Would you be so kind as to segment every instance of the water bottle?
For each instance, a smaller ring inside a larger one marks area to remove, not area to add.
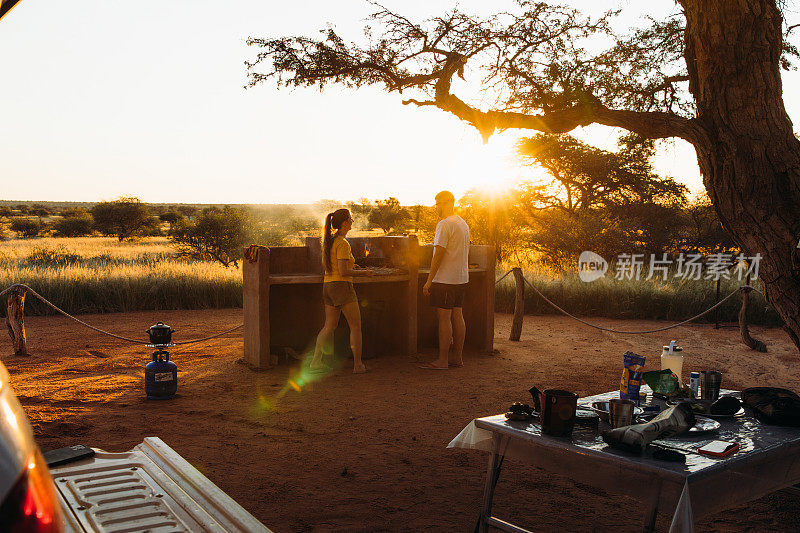
[[[700,372],[690,372],[690,385],[692,396],[692,398],[696,399],[700,398],[699,386],[700,382]]]

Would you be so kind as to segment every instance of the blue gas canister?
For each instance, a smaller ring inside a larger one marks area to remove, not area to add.
[[[169,360],[169,353],[165,351],[160,350],[153,353],[151,362],[146,365],[145,370],[145,391],[148,399],[158,400],[159,399],[169,399],[173,398],[177,390],[177,365],[173,362]]]

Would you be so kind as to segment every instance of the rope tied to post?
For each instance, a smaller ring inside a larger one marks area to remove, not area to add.
[[[680,322],[663,327],[649,330],[633,331],[619,330],[598,325],[582,319],[570,313],[559,306],[548,298],[525,277],[523,276],[524,282],[539,296],[548,304],[561,313],[585,325],[604,331],[621,334],[646,334],[664,331],[681,326],[700,318],[719,307],[735,295],[741,292],[748,293],[753,291],[763,295],[759,290],[749,285],[742,286],[733,291],[724,298],[709,308],[694,316]],[[512,273],[513,269],[511,269],[495,282],[498,283]]]
[[[42,296],[26,284],[14,284],[0,292],[1,297],[15,289],[21,288],[25,291],[30,293],[55,311],[76,322],[99,333],[127,342],[139,345],[147,345],[148,341],[139,340],[115,334],[92,325],[74,316],[60,308]],[[177,345],[186,345],[206,341],[230,333],[243,327],[244,324],[240,324],[232,328],[206,337],[184,341],[178,341],[174,343]]]

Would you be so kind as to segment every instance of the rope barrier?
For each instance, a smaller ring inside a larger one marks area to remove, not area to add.
[[[550,300],[524,277],[524,281],[543,299],[549,304],[560,312],[569,317],[588,326],[601,330],[614,333],[625,334],[643,334],[659,332],[675,328],[697,319],[705,315],[720,306],[731,297],[745,289],[753,290],[760,293],[758,290],[750,286],[743,286],[736,289],[727,296],[708,309],[684,321],[657,329],[638,331],[629,331],[617,330],[593,324],[575,316],[566,311]]]
[[[675,328],[700,318],[720,306],[734,295],[744,290],[753,291],[763,295],[761,291],[749,285],[741,286],[710,308],[684,321],[657,329],[638,331],[624,331],[597,325],[586,321],[573,315],[560,307],[549,299],[523,276],[524,282],[546,302],[561,313],[585,325],[604,331],[622,334],[643,334],[659,332]],[[66,312],[39,294],[26,284],[14,284],[0,292],[1,297],[16,288],[21,288],[29,292],[55,311],[80,324],[99,333],[128,342],[142,345],[147,343],[139,340],[115,334],[89,324]],[[184,341],[176,341],[175,345],[186,345],[214,339],[242,328],[244,324],[240,324],[232,328],[206,337]],[[496,285],[513,272],[512,268],[495,281]]]
[[[495,284],[497,284],[504,279],[510,274],[512,273],[513,269],[510,269],[502,276],[498,279],[496,280]]]
[[[202,338],[185,341],[175,341],[175,345],[183,345],[201,342],[215,338],[226,334],[242,328],[245,325],[242,323],[232,328],[210,336]]]
[[[30,287],[24,284],[14,284],[0,292],[0,297],[16,288],[22,288],[29,292],[57,312],[88,328],[111,337],[135,344],[144,345],[149,344],[147,342],[115,334],[89,324],[66,312],[39,294]],[[244,323],[230,329],[207,337],[177,342],[175,344],[185,345],[209,340],[231,332],[243,327]]]

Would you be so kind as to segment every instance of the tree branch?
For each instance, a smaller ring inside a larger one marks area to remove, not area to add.
[[[565,133],[578,127],[596,123],[625,129],[636,133],[645,138],[651,139],[679,137],[695,144],[703,137],[700,131],[700,125],[694,120],[663,112],[641,112],[609,109],[598,102],[586,102],[567,109],[536,115],[532,115],[516,112],[482,111],[470,106],[454,95],[448,93],[437,96],[435,101],[419,101],[412,99],[403,101],[404,105],[413,104],[420,106],[435,106],[442,110],[449,112],[474,126],[481,134],[485,142],[496,130],[515,129],[530,129],[550,133]]]

